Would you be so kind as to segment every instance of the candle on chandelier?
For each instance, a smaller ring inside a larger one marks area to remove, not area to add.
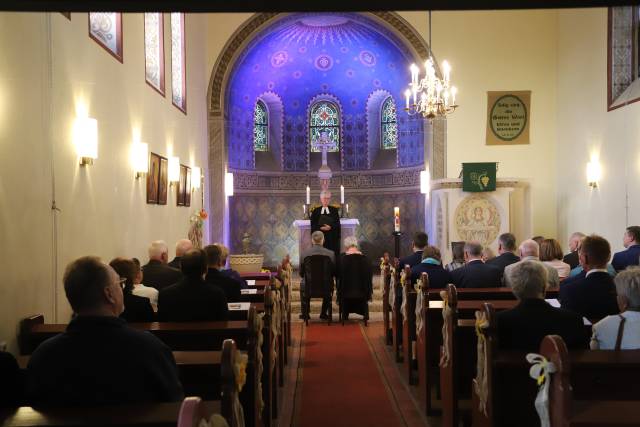
[[[400,211],[399,207],[394,207],[394,231],[396,232],[400,232]]]
[[[409,109],[410,107],[410,100],[411,92],[408,88],[405,92],[406,104],[406,108]]]
[[[450,79],[450,75],[451,67],[447,61],[445,59],[442,64],[443,68],[444,78],[445,81],[449,81]]]
[[[417,88],[415,85],[413,88],[413,103],[416,104],[417,102]]]
[[[412,81],[414,85],[416,85],[418,81],[418,74],[419,70],[417,66],[414,64],[412,64],[410,68],[411,73],[412,77]]]
[[[306,188],[306,203],[307,205],[310,204],[310,188],[308,185]]]
[[[344,194],[344,187],[342,184],[340,187],[340,193],[341,191],[340,198],[340,203],[343,204],[344,204],[344,199],[345,201]]]
[[[451,86],[452,105],[455,105],[455,100],[457,92],[457,88],[454,86],[452,88]]]

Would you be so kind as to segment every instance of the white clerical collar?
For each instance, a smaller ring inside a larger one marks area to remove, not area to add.
[[[585,276],[586,277],[593,273],[600,272],[608,273],[607,269],[606,268],[604,269],[592,269],[587,272]]]
[[[328,205],[327,207],[325,207],[323,206],[321,210],[321,214],[330,214]]]

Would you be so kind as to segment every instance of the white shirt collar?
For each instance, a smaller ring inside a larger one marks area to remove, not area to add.
[[[325,207],[323,206],[321,210],[321,214],[326,214],[324,213],[328,214],[330,213],[328,205],[327,207]]]
[[[608,272],[606,268],[604,269],[592,269],[587,272],[585,276],[586,277],[587,277],[591,274],[597,272],[601,272],[608,273]]]

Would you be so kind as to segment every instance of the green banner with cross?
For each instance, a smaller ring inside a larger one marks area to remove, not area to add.
[[[497,163],[493,162],[494,163],[462,163],[462,170],[463,184],[462,188],[464,192],[479,192],[496,191],[496,181]]]

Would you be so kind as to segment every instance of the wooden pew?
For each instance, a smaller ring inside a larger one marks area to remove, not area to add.
[[[416,350],[421,404],[428,415],[440,413],[440,408],[436,407],[432,392],[434,387],[441,383],[439,379],[440,373],[439,362],[441,354],[440,349],[443,343],[442,331],[443,323],[443,309],[445,305],[439,294],[442,289],[432,290],[428,289],[428,281],[426,286],[422,287],[422,301],[421,314],[423,325],[422,329],[416,333]],[[459,300],[459,295],[467,289],[456,290],[456,315],[461,319],[475,319],[475,311],[482,309],[483,301],[490,301],[497,310],[503,310],[513,308],[518,302],[514,299],[502,299],[494,300],[488,299],[496,295],[492,290],[484,292],[480,289],[470,289],[482,298],[478,300]],[[475,347],[471,353],[475,355]],[[433,296],[438,295],[437,301]],[[449,286],[455,289],[454,284]]]
[[[498,287],[496,288],[461,288],[457,289],[458,301],[469,300],[514,300],[516,299],[509,287]],[[441,300],[440,293],[441,289],[429,289],[429,300]],[[559,292],[558,290],[547,290],[545,298],[550,298],[557,299]]]
[[[392,304],[390,304],[389,299],[391,292],[390,288],[391,284],[391,276],[392,278],[391,266],[388,260],[382,262],[382,269],[381,271],[383,283],[382,303],[383,317],[383,327],[386,345],[392,345],[393,341],[391,324],[392,310]]]
[[[487,385],[481,389],[474,387],[472,413],[474,427],[507,426],[513,425],[513,420],[518,418],[518,425],[524,427],[540,425],[533,403],[538,390],[537,384],[529,376],[529,365],[524,352],[510,351],[498,351],[497,346],[495,312],[489,303],[484,305],[483,309],[488,326],[479,330],[486,344],[484,369],[487,379],[478,383]],[[565,372],[574,396],[577,400],[574,413],[592,416],[601,421],[596,412],[583,412],[588,405],[601,405],[596,400],[640,400],[640,350],[626,350],[618,352],[607,350],[574,350],[569,352],[563,362],[566,366],[571,365],[571,369]],[[485,411],[480,408],[480,394],[486,397]],[[555,352],[559,345],[554,337],[555,344],[548,351]],[[583,425],[609,425],[609,424],[588,423]],[[554,397],[553,402],[561,400]],[[508,405],[503,404],[508,401]]]
[[[394,263],[393,294],[394,296],[392,308],[392,320],[391,324],[392,334],[392,344],[396,362],[402,362],[402,357],[401,349],[402,341],[402,323],[403,321],[400,309],[401,305],[401,298],[397,297],[402,293],[401,272],[398,259],[394,258],[393,263]]]
[[[411,270],[409,266],[405,266],[404,271],[405,278],[403,300],[402,319],[403,319],[402,330],[403,366],[408,383],[413,384],[417,383],[413,374],[414,358],[414,344],[416,340],[416,316],[415,311],[417,294],[411,282]]]
[[[238,353],[233,340],[226,340],[223,344],[220,361],[221,389],[220,401],[214,402],[201,402],[199,398],[187,398],[182,402],[129,405],[131,404],[95,407],[43,408],[23,407],[11,409],[0,409],[0,425],[5,427],[92,426],[182,426],[198,424],[185,424],[186,419],[192,422],[197,419],[204,418],[208,419],[213,413],[220,413],[231,427],[239,427],[244,424],[240,418],[236,416],[238,410],[242,412],[242,407],[239,401],[234,367]],[[193,405],[196,400],[199,405]]]

